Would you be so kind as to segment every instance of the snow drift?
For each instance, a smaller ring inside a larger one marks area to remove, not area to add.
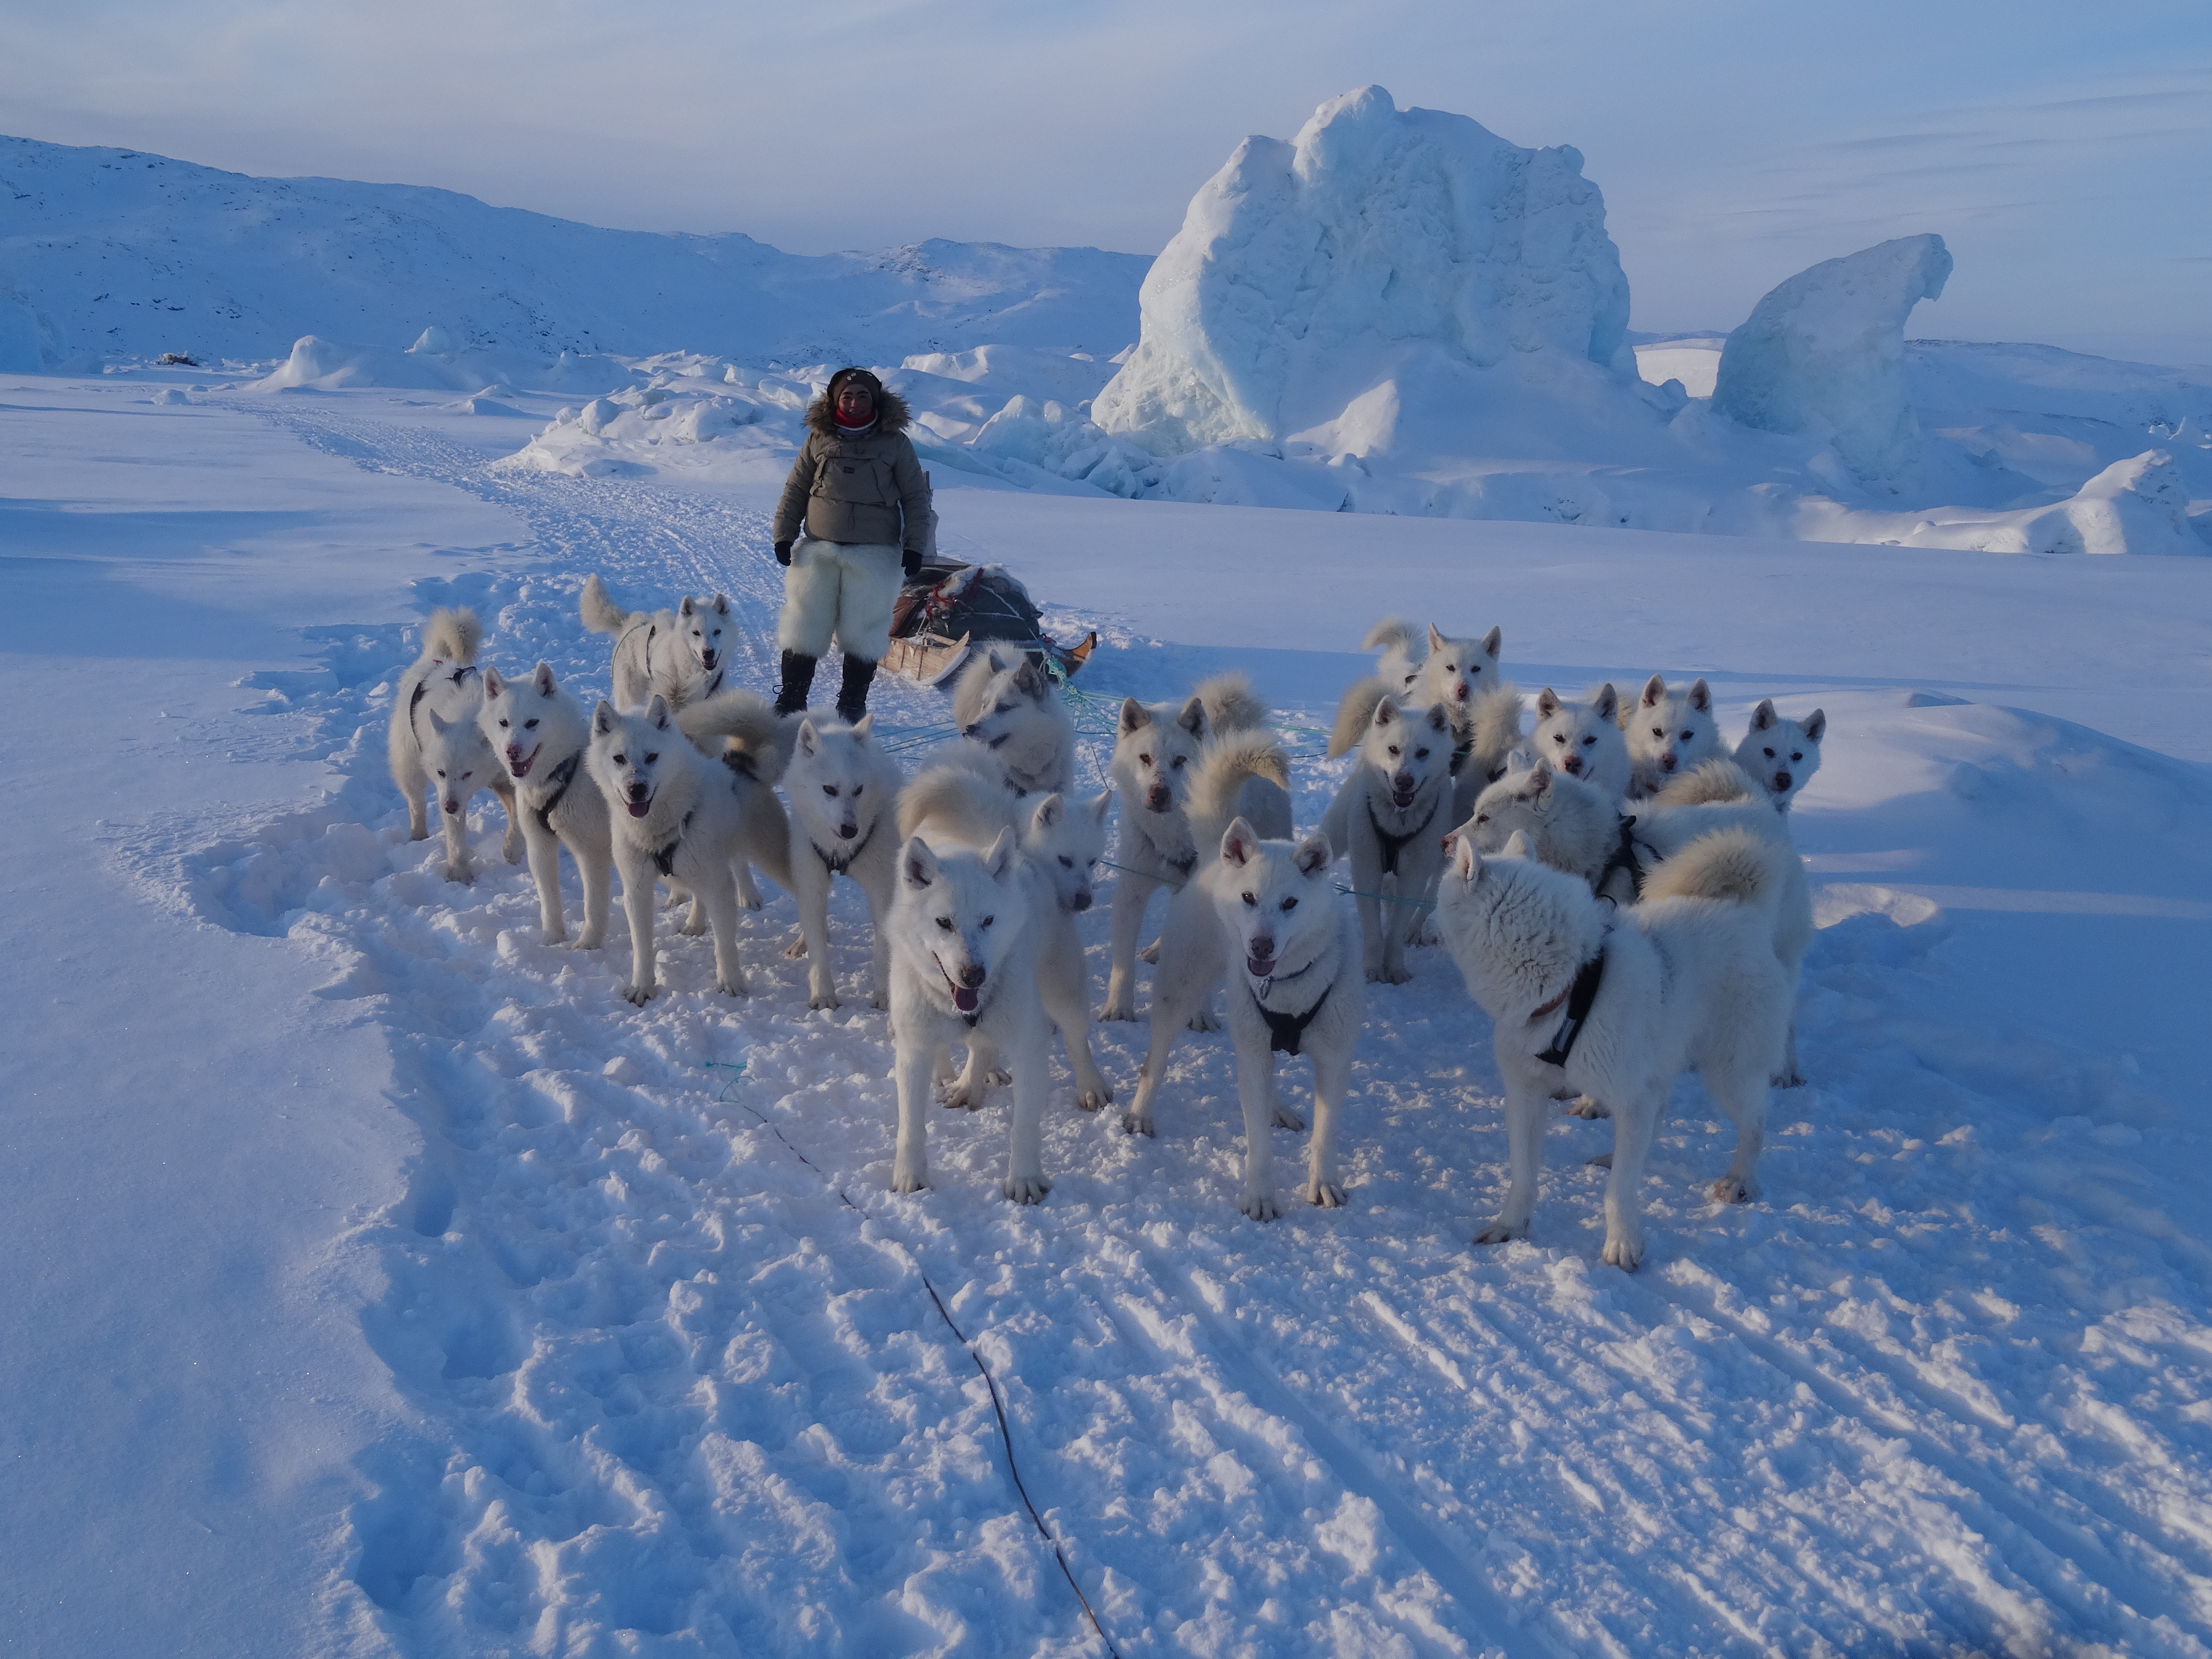
[[[1909,403],[1904,363],[1903,328],[1915,304],[1940,297],[1954,262],[1940,235],[1925,234],[1895,240],[1801,270],[1763,297],[1747,322],[1729,335],[1722,352],[1713,397],[1713,410],[1749,427],[1784,434],[1810,433],[1828,440],[1848,465],[1869,483],[1894,479],[1917,459],[1919,429]]]
[[[1597,188],[1583,176],[1577,151],[1516,147],[1462,115],[1398,108],[1384,88],[1370,85],[1324,103],[1291,142],[1249,137],[1192,201],[1182,228],[1152,266],[1139,293],[1141,330],[1138,350],[1093,404],[1097,426],[1166,457],[1224,441],[1273,441],[1310,429],[1348,423],[1366,447],[1387,442],[1403,415],[1401,378],[1432,382],[1439,369],[1492,369],[1514,354],[1578,366],[1586,375],[1629,374],[1622,349],[1630,300]]]

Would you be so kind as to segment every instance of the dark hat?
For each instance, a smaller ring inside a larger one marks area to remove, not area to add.
[[[833,404],[847,383],[856,382],[860,384],[875,398],[880,401],[884,394],[884,388],[878,378],[867,368],[851,366],[839,370],[832,375],[829,382],[826,395]]]

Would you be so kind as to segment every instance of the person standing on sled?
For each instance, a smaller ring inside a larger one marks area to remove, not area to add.
[[[905,403],[864,368],[841,368],[806,413],[807,434],[782,492],[772,526],[775,557],[786,568],[786,599],[777,623],[782,684],[775,707],[781,715],[805,709],[818,659],[826,653],[834,630],[845,662],[836,713],[849,723],[860,719],[878,662],[888,648],[890,623],[903,578],[920,571],[930,513],[929,488],[906,429],[910,416]]]

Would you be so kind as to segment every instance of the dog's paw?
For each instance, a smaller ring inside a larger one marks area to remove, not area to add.
[[[878,991],[872,994],[869,1000],[870,1006],[876,1011],[888,1012],[890,1006],[890,1000],[884,993]]]
[[[1156,1136],[1153,1121],[1149,1114],[1140,1115],[1133,1109],[1124,1112],[1121,1121],[1121,1127],[1125,1133],[1131,1134],[1140,1134],[1149,1138]]]
[[[1221,1028],[1220,1023],[1209,1008],[1201,1007],[1199,1011],[1193,1014],[1187,1024],[1187,1029],[1194,1032],[1208,1033],[1218,1031]]]
[[[640,985],[634,983],[624,988],[622,994],[625,1000],[636,1006],[641,1006],[658,994],[659,988],[656,982]]]
[[[910,1167],[902,1164],[895,1164],[890,1189],[898,1194],[909,1194],[927,1188],[930,1184],[926,1166]]]
[[[1343,1187],[1335,1183],[1316,1181],[1309,1183],[1306,1194],[1309,1202],[1316,1206],[1331,1209],[1344,1207],[1347,1201]]]
[[[1238,1206],[1242,1212],[1255,1221],[1265,1222],[1279,1218],[1282,1213],[1280,1204],[1273,1194],[1263,1194],[1247,1190],[1240,1200]]]
[[[1748,1204],[1759,1194],[1756,1182],[1724,1176],[1713,1182],[1711,1195],[1717,1201],[1726,1204]]]
[[[810,1011],[834,1011],[842,1005],[834,989],[812,991],[810,995],[809,1006]]]
[[[1132,1000],[1109,1001],[1097,1012],[1096,1018],[1099,1022],[1134,1022],[1138,1017]]]
[[[1411,981],[1414,976],[1410,969],[1401,966],[1384,969],[1379,975],[1372,976],[1379,982],[1392,984],[1404,984]]]
[[[1113,1093],[1109,1088],[1101,1091],[1079,1091],[1075,1100],[1079,1109],[1087,1113],[1096,1113],[1112,1103]]]
[[[1487,1226],[1475,1235],[1473,1243],[1479,1246],[1500,1244],[1526,1237],[1528,1230],[1525,1224],[1517,1227],[1498,1221]]]
[[[948,1109],[979,1110],[984,1103],[988,1087],[980,1082],[971,1084],[964,1077],[945,1085],[940,1095],[941,1103]]]
[[[577,937],[570,948],[578,951],[592,951],[600,949],[604,944],[604,933],[596,933],[587,930]]]
[[[1138,953],[1138,959],[1148,964],[1157,964],[1159,959],[1160,947],[1159,941],[1156,939],[1152,943],[1142,948]]]
[[[564,923],[550,928],[542,929],[542,943],[550,946],[565,945],[568,938]]]
[[[1586,1160],[1586,1166],[1609,1170],[1613,1167],[1614,1156],[1610,1151],[1592,1157]]]
[[[730,998],[743,998],[749,995],[749,988],[743,978],[726,979],[718,975],[715,988],[718,994]]]
[[[804,933],[795,934],[785,945],[783,954],[787,960],[804,960],[808,951]]]
[[[687,915],[678,932],[684,937],[697,937],[706,934],[709,930],[708,921],[704,915],[695,909],[694,913]]]
[[[1566,1115],[1589,1120],[1609,1118],[1612,1115],[1611,1109],[1604,1103],[1588,1095],[1582,1095],[1566,1108]]]
[[[750,912],[758,912],[764,908],[763,900],[757,891],[749,894],[740,893],[738,896],[738,908]]]
[[[1274,1127],[1294,1131],[1304,1131],[1307,1126],[1304,1119],[1297,1114],[1278,1103],[1272,1109],[1272,1121]]]
[[[410,828],[407,839],[410,842],[418,842],[428,839],[428,832],[426,824],[425,826]]]
[[[1049,1193],[1052,1184],[1041,1176],[1010,1176],[1001,1182],[1002,1196],[1018,1204],[1030,1205],[1041,1203]]]
[[[1645,1243],[1641,1235],[1623,1234],[1607,1238],[1602,1252],[1602,1259],[1607,1264],[1618,1267],[1627,1272],[1636,1271],[1644,1255]]]
[[[1440,945],[1443,942],[1442,935],[1434,918],[1425,917],[1410,936],[1408,942],[1416,946],[1431,947]]]
[[[1777,1088],[1791,1089],[1807,1086],[1807,1080],[1800,1073],[1776,1073],[1770,1079],[1771,1085]]]
[[[465,865],[456,865],[448,863],[444,872],[446,880],[453,884],[466,886],[472,885],[475,878],[472,868]]]
[[[985,1079],[987,1085],[993,1087],[1010,1087],[1013,1080],[1012,1072],[1001,1067],[993,1066],[986,1073]]]

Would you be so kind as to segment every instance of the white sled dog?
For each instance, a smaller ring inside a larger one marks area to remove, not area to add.
[[[1779,715],[1771,700],[1762,700],[1753,713],[1747,734],[1735,750],[1735,763],[1764,788],[1776,811],[1787,814],[1802,788],[1820,766],[1826,724],[1824,710],[1816,708],[1802,720]]]
[[[1002,772],[1006,787],[1018,795],[1070,792],[1073,788],[1076,753],[1076,730],[1049,678],[1018,648],[994,645],[977,654],[959,673],[953,692],[953,720],[963,737],[987,749]]]
[[[1721,752],[1721,740],[1707,683],[1701,677],[1685,690],[1669,691],[1662,676],[1655,672],[1647,682],[1636,702],[1618,712],[1632,765],[1629,796],[1638,798],[1656,795],[1674,777],[1687,772]]]
[[[1187,701],[1147,705],[1126,698],[1119,714],[1110,774],[1124,808],[1111,928],[1109,981],[1102,1020],[1133,1020],[1136,945],[1151,896],[1162,884],[1179,890],[1218,849],[1220,830],[1240,811],[1266,836],[1285,840],[1291,833],[1288,763],[1278,740],[1263,729],[1266,710],[1242,674],[1231,673],[1203,681]],[[1202,1004],[1196,1014],[1201,1030],[1214,1028]]]
[[[703,603],[687,594],[673,611],[629,612],[615,605],[596,573],[586,578],[579,607],[587,629],[616,636],[611,670],[615,702],[624,710],[641,709],[654,694],[662,696],[674,711],[722,690],[729,649],[737,635],[727,598],[720,592]]]
[[[1280,1102],[1274,1054],[1310,1053],[1315,1065],[1315,1121],[1304,1194],[1310,1203],[1333,1208],[1346,1202],[1337,1152],[1338,1120],[1364,1006],[1358,926],[1330,881],[1331,848],[1325,836],[1315,833],[1297,842],[1265,840],[1240,816],[1222,832],[1218,856],[1174,897],[1164,931],[1152,1009],[1148,1054],[1124,1127],[1134,1133],[1155,1133],[1154,1106],[1176,1035],[1226,970],[1232,982],[1227,1006],[1247,1146],[1240,1210],[1259,1221],[1279,1216],[1273,1164],[1272,1128],[1304,1127]]]
[[[1768,1079],[1781,1058],[1790,992],[1771,946],[1771,915],[1785,855],[1773,842],[1738,828],[1699,837],[1650,878],[1645,902],[1616,915],[1580,880],[1528,857],[1526,837],[1513,836],[1502,856],[1486,860],[1462,836],[1440,890],[1439,924],[1474,1000],[1493,1018],[1495,1060],[1505,1085],[1511,1181],[1498,1218],[1475,1237],[1482,1244],[1527,1237],[1534,1207],[1547,1101],[1566,1091],[1590,1095],[1612,1108],[1615,1144],[1607,1193],[1604,1261],[1633,1271],[1645,1253],[1641,1187],[1650,1144],[1674,1079],[1693,1066],[1738,1131],[1735,1160],[1711,1191],[1722,1201],[1744,1202],[1757,1195],[1755,1166],[1763,1142]]]
[[[509,864],[521,860],[525,841],[517,818],[514,787],[476,719],[483,695],[483,673],[474,664],[483,630],[472,610],[436,610],[423,628],[422,655],[402,676],[396,690],[388,732],[387,751],[391,775],[407,799],[410,841],[427,840],[428,830],[423,790],[434,786],[441,808],[447,880],[465,884],[474,880],[466,836],[467,804],[477,789],[490,788],[508,813],[501,854]]]
[[[794,894],[799,915],[801,938],[786,954],[807,957],[811,1010],[839,1007],[828,942],[828,902],[834,877],[843,873],[864,890],[870,908],[872,939],[871,1005],[879,1009],[890,1006],[889,922],[897,853],[897,803],[903,780],[896,763],[873,737],[872,714],[854,724],[808,715],[799,719],[793,750],[782,778],[797,835],[791,836],[787,874],[776,878]]]
[[[1520,737],[1521,701],[1518,690],[1498,678],[1503,630],[1494,626],[1480,638],[1455,639],[1430,624],[1425,657],[1412,654],[1419,638],[1410,623],[1393,616],[1377,623],[1362,642],[1364,648],[1383,647],[1376,676],[1353,683],[1341,699],[1326,754],[1331,759],[1362,744],[1376,705],[1386,693],[1414,710],[1441,701],[1449,710],[1454,734],[1454,822],[1462,821],[1483,785],[1504,772],[1507,757]],[[1343,843],[1332,837],[1332,844],[1343,851]]]
[[[1588,782],[1618,800],[1627,793],[1632,779],[1632,766],[1625,738],[1619,726],[1620,702],[1614,688],[1608,681],[1581,703],[1565,702],[1548,685],[1539,693],[1535,708],[1536,725],[1528,743],[1533,752],[1558,769]]]
[[[1042,1168],[1042,1121],[1048,1081],[1046,1016],[1036,983],[1037,921],[1013,833],[1008,830],[982,854],[958,848],[939,853],[921,836],[910,837],[899,849],[890,919],[891,1003],[898,1121],[891,1186],[896,1193],[912,1193],[929,1185],[926,1130],[933,1078],[951,1042],[975,1041],[1010,1061],[1013,1095],[1007,1170],[1000,1192],[1016,1203],[1039,1203],[1050,1190]]]
[[[611,894],[611,836],[605,797],[583,773],[591,721],[579,699],[559,685],[549,663],[541,659],[527,678],[511,681],[489,666],[483,672],[483,696],[477,722],[513,779],[530,870],[539,897],[543,939],[550,944],[567,939],[559,883],[559,852],[565,846],[577,867],[583,891],[582,925],[575,944],[582,951],[600,948],[606,931]]]
[[[718,992],[741,996],[748,991],[737,951],[737,898],[731,863],[745,844],[745,813],[732,773],[700,753],[678,724],[665,699],[656,694],[642,712],[621,713],[604,699],[594,708],[586,769],[607,800],[615,863],[622,873],[634,952],[632,979],[623,994],[641,1006],[658,992],[653,922],[655,877],[680,880],[703,906],[713,937]]]
[[[1577,779],[1555,774],[1541,761],[1530,771],[1512,773],[1485,791],[1468,822],[1453,833],[1471,835],[1478,853],[1494,856],[1516,832],[1526,836],[1532,857],[1552,867],[1581,877],[1601,896],[1625,907],[1642,901],[1651,873],[1699,837],[1723,829],[1742,830],[1771,843],[1784,855],[1778,868],[1772,914],[1772,949],[1789,981],[1793,1005],[1802,963],[1815,932],[1810,887],[1785,821],[1763,805],[1755,784],[1726,760],[1711,760],[1675,781],[1656,799],[1634,803],[1632,811]],[[1772,1081],[1783,1086],[1801,1085],[1793,1024],[1783,1066]],[[1584,1115],[1603,1115],[1601,1102],[1582,1107]]]
[[[1322,821],[1321,830],[1332,848],[1343,848],[1348,855],[1364,949],[1364,979],[1398,985],[1412,979],[1404,951],[1421,933],[1427,912],[1418,905],[1430,897],[1443,863],[1440,841],[1451,824],[1453,734],[1449,706],[1438,701],[1422,712],[1387,696],[1376,702],[1357,762]]]
[[[988,850],[1005,830],[1014,831],[1038,925],[1037,977],[1045,1012],[1061,1034],[1082,1110],[1097,1111],[1112,1101],[1112,1090],[1097,1066],[1090,1045],[1091,1009],[1084,948],[1073,919],[1092,907],[1094,867],[1105,848],[1105,820],[1114,800],[1110,791],[1071,805],[1056,793],[1033,801],[1012,798],[985,769],[963,760],[933,764],[909,783],[898,801],[898,830],[903,838],[921,834],[934,846],[963,846],[978,852]],[[965,1071],[956,1079],[944,1077],[945,1104],[975,1109],[982,1104],[988,1085],[1007,1080],[994,1069],[988,1042],[971,1034]]]

